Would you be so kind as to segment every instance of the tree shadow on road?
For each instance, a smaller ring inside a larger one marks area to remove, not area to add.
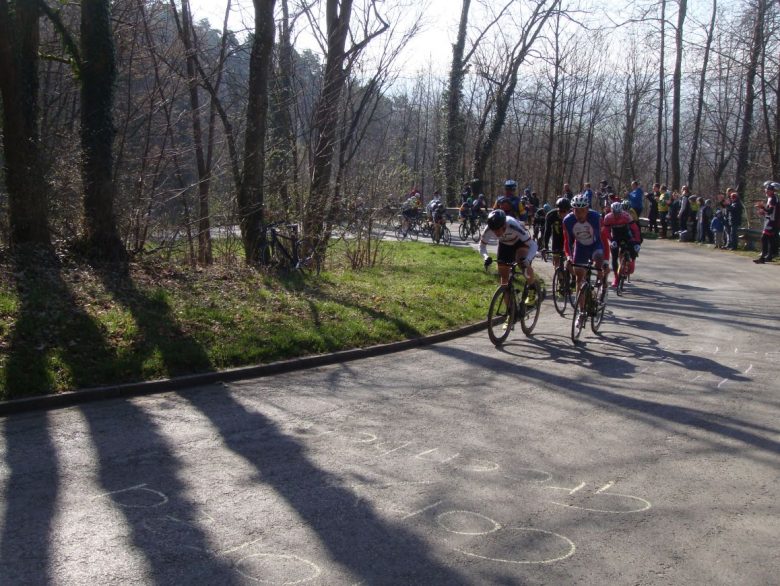
[[[609,404],[651,425],[656,425],[661,422],[682,425],[741,442],[775,455],[780,453],[780,442],[770,438],[779,430],[765,430],[767,435],[761,435],[749,429],[754,428],[761,429],[746,420],[664,402],[623,395],[605,388],[557,374],[553,369],[540,369],[524,363],[522,370],[523,377],[540,381],[547,384],[549,390],[598,404]],[[500,372],[505,371],[507,366],[504,361],[451,346],[434,346],[433,351],[455,359],[473,363],[479,367]],[[702,364],[706,363],[715,369],[719,376],[742,377],[738,371],[706,359],[700,358]],[[592,359],[612,362],[613,369],[622,367],[615,364],[616,360],[606,354]],[[659,355],[665,355],[663,351],[659,349]],[[605,381],[602,376],[596,380]]]
[[[4,584],[51,584],[56,581],[51,573],[52,524],[56,514],[59,489],[59,465],[55,448],[51,438],[47,414],[39,413],[31,416],[7,418],[4,423],[5,463],[8,469],[8,476],[2,495],[4,509],[2,531],[0,535],[0,575]]]
[[[305,446],[280,430],[274,421],[259,412],[249,411],[226,392],[214,393],[207,390],[182,395],[210,420],[222,437],[227,447],[255,467],[262,483],[270,487],[290,505],[302,523],[314,533],[327,551],[332,562],[350,571],[361,584],[401,584],[420,583],[449,585],[464,584],[467,580],[435,559],[428,545],[408,529],[381,518],[371,505],[364,502],[360,508],[355,508],[356,496],[336,474],[319,468],[307,455]],[[248,430],[262,434],[260,441],[250,441],[246,435]]]

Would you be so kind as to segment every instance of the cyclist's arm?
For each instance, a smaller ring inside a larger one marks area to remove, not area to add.
[[[483,233],[480,239],[479,253],[483,259],[483,260],[487,260],[489,257],[487,250],[487,242],[484,238],[488,237],[488,231],[492,235],[493,233],[488,227]]]
[[[632,222],[628,225],[630,230],[632,239],[634,244],[639,244],[641,241],[641,235],[639,227],[636,222]]]

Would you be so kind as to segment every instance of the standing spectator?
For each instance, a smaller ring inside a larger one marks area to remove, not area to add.
[[[591,182],[586,182],[583,186],[583,195],[587,198],[590,209],[595,209],[593,199],[593,191],[591,187]],[[601,210],[596,210],[599,211]]]
[[[712,231],[710,227],[713,216],[713,212],[712,201],[709,199],[705,199],[702,208],[703,235],[704,239],[703,241],[711,244],[714,241]]]
[[[657,203],[661,226],[661,238],[667,238],[669,210],[672,199],[671,193],[667,189],[666,185],[662,185],[660,191]]]
[[[728,243],[727,247],[732,250],[737,250],[738,240],[738,230],[742,222],[742,211],[743,207],[737,192],[731,189],[730,202],[727,207],[728,233]]]
[[[631,184],[631,190],[628,195],[628,198],[631,204],[632,209],[636,212],[637,217],[641,217],[643,209],[644,192],[641,187],[638,181],[634,180]]]
[[[680,199],[680,205],[678,217],[680,241],[688,241],[692,240],[690,232],[688,232],[688,225],[691,215],[690,194],[687,186],[683,186]]]
[[[564,183],[563,186],[563,190],[562,197],[564,197],[570,200],[570,201],[573,199],[574,195],[568,183]]]
[[[600,181],[600,186],[599,190],[598,199],[599,211],[602,211],[603,213],[607,213],[611,202],[610,194],[612,193],[612,189],[609,185],[607,179]]]
[[[671,230],[671,237],[673,238],[677,236],[679,232],[679,216],[681,208],[681,202],[680,195],[675,189],[672,193],[668,216]]]
[[[654,183],[652,191],[647,193],[646,197],[649,206],[648,217],[649,228],[651,232],[658,234],[658,223],[659,201],[661,194],[661,187],[659,183]]]
[[[774,240],[777,233],[778,221],[778,198],[776,192],[779,185],[770,181],[764,183],[765,190],[765,194],[767,198],[766,202],[760,202],[756,205],[759,215],[764,217],[764,225],[761,240],[762,253],[754,262],[761,264],[772,260],[776,253]]]
[[[723,219],[723,211],[719,209],[715,211],[710,227],[714,237],[715,248],[718,249],[725,248],[725,223]]]
[[[696,242],[704,242],[704,237],[705,233],[704,226],[704,210],[705,206],[703,197],[700,196],[696,198],[696,223],[695,238]]]

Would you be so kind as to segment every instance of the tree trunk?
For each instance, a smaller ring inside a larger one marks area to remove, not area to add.
[[[687,180],[687,184],[692,188],[694,180],[697,160],[698,146],[700,137],[701,123],[704,106],[704,96],[710,50],[713,41],[717,10],[717,0],[713,0],[712,16],[706,42],[700,78],[698,97],[694,128],[691,144],[691,150]]]
[[[47,215],[48,198],[45,184],[42,180],[39,140],[38,111],[38,77],[39,11],[37,3],[24,0],[10,3],[6,0],[0,0],[0,92],[2,96],[3,112],[2,134],[3,138],[5,179],[9,197],[8,204],[11,246],[30,244],[50,245]]]
[[[661,35],[660,58],[659,70],[658,109],[656,140],[656,156],[655,181],[661,182],[663,161],[663,147],[665,107],[664,108],[666,98],[665,89],[665,44],[666,12],[667,0],[662,0],[661,5]]]
[[[438,146],[437,157],[441,184],[443,184],[448,205],[454,205],[460,192],[460,184],[458,170],[458,163],[462,156],[463,145],[465,141],[465,126],[461,110],[461,105],[465,70],[463,61],[465,46],[470,0],[463,0],[456,43],[453,45],[452,60],[446,93],[446,115],[442,142]]]
[[[254,0],[255,16],[255,35],[250,60],[249,90],[242,184],[238,199],[239,219],[246,260],[250,264],[254,264],[258,261],[259,241],[266,236],[263,227],[264,187],[263,183],[265,166],[264,148],[268,105],[268,85],[275,30],[273,17],[275,0]]]
[[[113,150],[114,129],[112,111],[116,72],[109,0],[81,0],[81,114],[82,174],[85,196],[84,201],[86,238],[90,248],[90,255],[109,261],[121,261],[126,259],[126,252],[119,237],[114,213]]]
[[[762,52],[765,16],[767,8],[767,0],[757,0],[757,12],[754,27],[750,55],[750,60],[747,66],[745,97],[742,126],[737,157],[736,180],[736,188],[740,198],[744,199],[748,170],[750,165],[749,158],[750,141],[753,127],[753,117],[755,98],[755,79],[757,74],[759,58]]]
[[[672,128],[672,151],[671,155],[672,175],[672,189],[679,189],[681,185],[680,137],[680,124],[682,63],[683,49],[683,29],[687,8],[687,0],[678,0],[679,4],[678,19],[676,31],[676,57],[674,74],[673,79],[673,105]]]

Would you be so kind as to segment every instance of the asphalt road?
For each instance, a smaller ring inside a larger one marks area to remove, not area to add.
[[[780,270],[725,253],[667,242],[646,242],[636,275],[623,298],[612,297],[600,338],[586,330],[577,348],[568,339],[569,325],[546,302],[533,339],[516,332],[502,350],[494,349],[484,332],[440,345],[284,375],[0,419],[0,584],[442,584],[777,584],[780,577],[778,483],[780,472],[779,298]]]

